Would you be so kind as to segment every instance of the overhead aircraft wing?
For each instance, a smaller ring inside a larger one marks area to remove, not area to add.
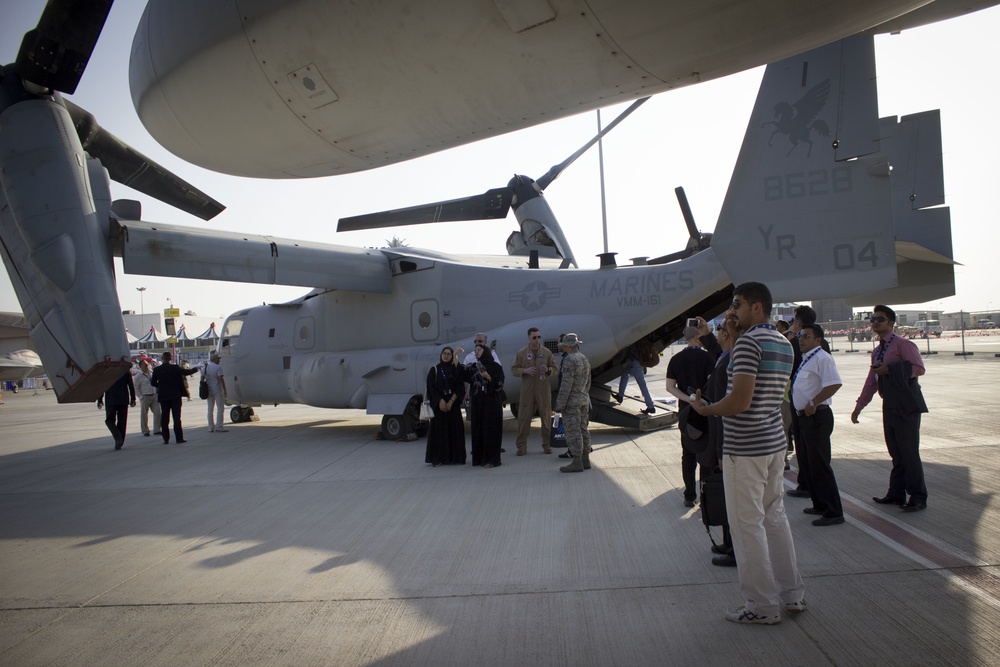
[[[122,257],[125,272],[131,274],[309,287],[387,293],[391,291],[391,272],[388,258],[379,250],[306,242],[267,236],[244,234],[138,221],[119,221],[115,254]]]

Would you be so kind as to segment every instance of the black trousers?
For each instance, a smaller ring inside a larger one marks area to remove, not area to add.
[[[693,501],[698,498],[696,476],[698,466],[698,459],[697,455],[686,448],[682,446],[682,476],[685,486],[684,499]],[[699,479],[703,478],[706,473],[703,465]]]
[[[796,481],[798,487],[811,492],[811,479],[809,451],[804,445],[801,422],[793,405],[792,407],[791,420],[791,429],[798,471]]]
[[[113,405],[105,403],[106,418],[105,422],[109,430],[117,442],[119,439],[123,441],[125,437],[129,404]]]
[[[807,452],[809,464],[809,488],[814,508],[822,511],[824,516],[830,518],[844,516],[839,490],[831,464],[832,452],[831,437],[834,426],[834,416],[832,410],[824,406],[818,409],[812,416],[804,415],[797,417],[803,441],[803,447]]]
[[[181,411],[182,399],[180,397],[169,401],[160,401],[161,411],[161,433],[165,444],[169,442],[170,434],[170,420],[172,415],[173,419],[175,438],[178,442],[184,439],[181,421]]]
[[[885,441],[892,463],[888,490],[886,497],[896,500],[906,501],[907,495],[912,502],[926,502],[927,493],[919,450],[919,432],[921,416],[920,412],[908,414],[892,410],[883,410],[883,424]]]

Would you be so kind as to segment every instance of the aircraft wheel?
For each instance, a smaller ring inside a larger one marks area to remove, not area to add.
[[[231,423],[239,423],[243,421],[243,412],[239,406],[234,406],[230,412],[230,419]]]
[[[387,440],[402,440],[413,431],[412,421],[408,415],[384,415],[382,420],[381,431]]]

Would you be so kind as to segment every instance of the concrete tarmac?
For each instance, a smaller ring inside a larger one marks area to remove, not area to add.
[[[877,398],[854,426],[848,419],[869,364],[867,354],[834,353],[845,384],[835,399],[834,466],[848,518],[844,525],[817,528],[802,511],[810,501],[785,497],[810,609],[775,626],[740,626],[725,621],[722,612],[741,603],[735,569],[711,566],[710,542],[697,509],[684,509],[677,429],[646,433],[594,425],[594,469],[580,474],[559,474],[560,459],[542,454],[538,427],[533,429],[528,456],[514,457],[514,420],[506,415],[504,464],[497,469],[424,465],[424,442],[378,442],[379,419],[359,411],[330,411],[298,406],[259,407],[260,422],[227,426],[229,433],[208,433],[204,401],[184,402],[185,445],[138,434],[139,409],[131,409],[125,449],[117,452],[94,404],[59,406],[51,392],[5,394],[0,420],[0,665],[703,665],[1000,665],[1000,506],[995,496],[1000,470],[999,361],[981,345],[974,357],[957,357],[948,349],[928,358],[923,387],[931,412],[923,417],[921,449],[929,493],[928,510],[910,515],[870,501],[886,492],[889,469]],[[648,375],[653,394],[663,398],[663,362]]]

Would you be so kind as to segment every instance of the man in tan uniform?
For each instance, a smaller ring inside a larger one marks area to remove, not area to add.
[[[527,454],[527,439],[532,419],[536,409],[541,419],[543,452],[551,455],[551,407],[552,391],[549,378],[559,372],[551,351],[541,345],[541,336],[538,327],[531,327],[528,331],[528,345],[517,352],[511,369],[514,376],[521,378],[521,388],[518,407],[517,455],[521,456]]]

